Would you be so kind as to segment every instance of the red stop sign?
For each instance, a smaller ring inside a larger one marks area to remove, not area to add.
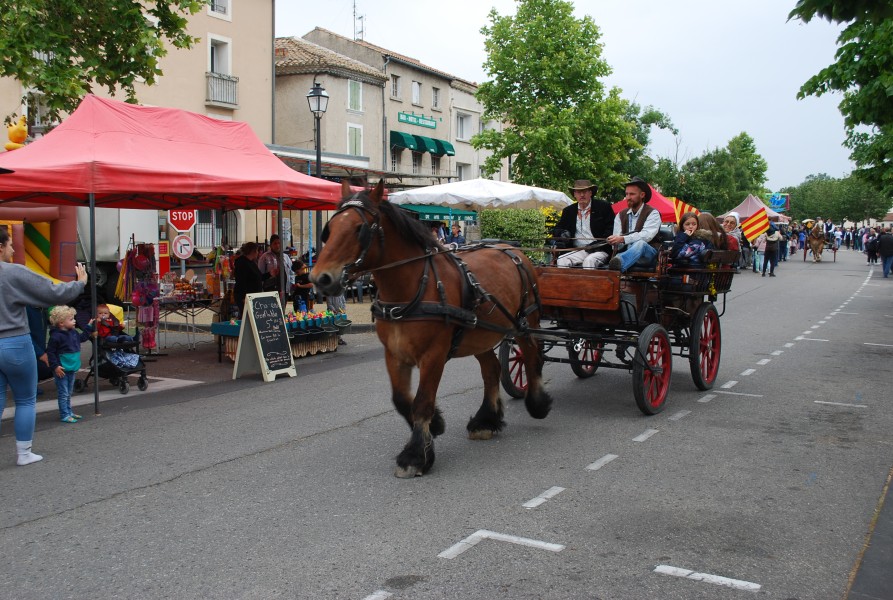
[[[196,222],[196,210],[186,210],[178,209],[176,210],[170,210],[168,216],[168,220],[171,226],[178,231],[186,232],[192,229]]]

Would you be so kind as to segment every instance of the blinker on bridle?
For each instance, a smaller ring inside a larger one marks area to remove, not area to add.
[[[380,214],[370,209],[358,198],[359,193],[355,193],[349,200],[343,203],[333,216],[333,219],[346,210],[356,210],[362,223],[358,233],[358,243],[360,247],[360,253],[357,259],[352,263],[344,265],[342,269],[341,281],[342,287],[346,286],[351,271],[359,271],[371,245],[373,235],[377,235],[382,246],[384,242],[382,229],[380,225]],[[321,234],[320,240],[324,243],[328,240],[330,231],[328,221]],[[373,219],[371,226],[366,216],[367,212]]]

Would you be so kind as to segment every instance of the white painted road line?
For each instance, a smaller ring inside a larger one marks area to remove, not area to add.
[[[632,439],[632,441],[639,442],[643,442],[645,441],[660,431],[656,429],[647,429],[646,431]]]
[[[654,570],[654,572],[667,575],[684,578],[696,581],[701,581],[740,590],[756,592],[760,590],[761,586],[755,583],[739,580],[703,573],[694,572],[689,570],[665,565],[658,565]]]
[[[771,353],[772,356],[780,356],[785,351],[781,350],[776,350]],[[791,345],[793,345],[792,343]]]
[[[677,421],[681,419],[690,414],[691,414],[691,411],[687,410],[682,410],[669,417],[669,420]]]
[[[612,454],[607,454],[596,461],[587,466],[586,469],[594,471],[599,469],[605,465],[618,458],[618,455]]]
[[[860,313],[852,312],[842,312],[838,311],[837,314],[846,315],[857,315]]]
[[[759,360],[756,364],[761,366],[764,365],[768,364],[772,360],[767,358],[768,359],[763,359]]]
[[[826,324],[827,321],[823,320],[821,320],[817,323],[822,324]],[[828,318],[830,318],[829,316]]]
[[[834,402],[826,401],[814,401],[814,403],[828,405],[847,407],[868,408],[868,405],[856,404],[851,404]]]
[[[802,335],[811,335],[813,332],[811,330],[807,330],[802,333]]]
[[[734,380],[732,380],[725,383],[720,387],[724,389],[729,389],[735,386],[738,382]]]
[[[379,590],[363,599],[364,600],[384,600],[391,597],[393,594],[383,590]]]
[[[564,545],[557,544],[494,532],[487,530],[478,530],[478,531],[439,554],[438,557],[448,559],[453,559],[471,548],[484,539],[488,539],[510,543],[555,552],[559,552],[566,548]]]
[[[794,339],[797,340],[802,340],[818,342],[828,342],[831,340],[826,339],[812,338],[808,338],[799,336]]]
[[[810,327],[812,328],[810,329],[816,329],[820,327],[820,325],[815,325]]]
[[[709,402],[713,399],[716,398],[716,394],[707,394],[698,399],[699,404],[700,403],[705,403]]]
[[[537,507],[566,489],[562,487],[553,486],[538,496],[523,504],[522,506],[529,509]]]
[[[893,347],[893,345],[889,344],[871,343],[864,343],[864,345],[874,346],[887,347]]]
[[[788,342],[790,343],[785,343],[785,347],[788,348],[794,347],[796,345],[792,342]]]
[[[718,390],[714,391],[719,394],[730,395],[763,398],[761,397],[765,397],[761,394],[744,393]]]
[[[740,376],[748,376],[756,372],[756,370],[752,368],[748,369],[747,369],[741,373],[740,372]]]

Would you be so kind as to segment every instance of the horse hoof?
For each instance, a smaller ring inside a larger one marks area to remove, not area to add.
[[[494,434],[493,430],[478,430],[474,431],[468,431],[468,438],[472,440],[489,440],[493,438]]]
[[[420,477],[423,475],[422,471],[415,467],[411,466],[406,467],[406,468],[398,466],[395,470],[394,474],[397,478],[410,479],[416,477]]]

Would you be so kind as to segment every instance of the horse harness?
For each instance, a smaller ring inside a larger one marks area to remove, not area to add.
[[[343,204],[338,212],[350,209],[357,210],[360,214],[363,222],[358,233],[358,240],[361,250],[359,257],[350,265],[343,267],[342,284],[346,283],[351,273],[370,272],[389,268],[415,260],[424,260],[424,270],[415,296],[408,302],[382,302],[377,297],[373,299],[371,310],[374,318],[392,322],[405,321],[444,320],[446,324],[456,324],[447,358],[453,358],[467,329],[481,328],[498,332],[504,335],[524,333],[529,327],[528,316],[540,308],[538,289],[532,273],[512,248],[499,248],[493,245],[481,244],[464,248],[465,252],[485,249],[499,250],[508,256],[518,271],[524,291],[519,311],[514,315],[495,297],[484,288],[465,262],[451,251],[430,252],[423,256],[384,265],[374,269],[362,270],[361,266],[371,245],[373,236],[377,235],[383,247],[384,235],[379,220],[379,212],[370,210],[359,200],[351,199]],[[461,295],[461,307],[447,303],[446,290],[434,260],[436,255],[445,255],[450,259],[449,263],[459,271],[462,284]],[[476,313],[477,309],[487,302],[492,303],[494,309],[498,310],[514,325],[508,329],[479,319]],[[440,301],[422,301],[432,273]],[[363,213],[368,213],[374,218],[371,226]],[[328,236],[328,224],[322,235],[323,242]],[[533,301],[528,297],[533,290]]]

